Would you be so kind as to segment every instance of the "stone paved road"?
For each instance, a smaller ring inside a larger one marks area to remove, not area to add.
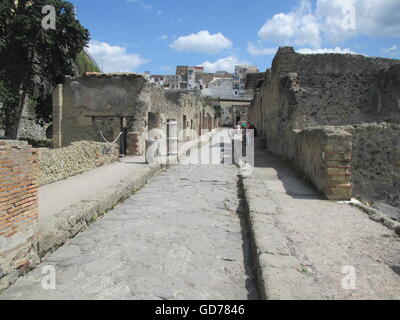
[[[237,179],[234,166],[185,166],[181,165],[170,169],[155,179],[125,203],[117,207],[111,212],[50,256],[47,262],[41,265],[27,276],[18,280],[0,299],[256,299],[257,295],[249,259],[243,252],[249,252],[247,231],[242,232],[241,204],[237,189]],[[57,285],[56,290],[43,290],[41,284],[43,277],[42,268],[47,265],[55,266]]]

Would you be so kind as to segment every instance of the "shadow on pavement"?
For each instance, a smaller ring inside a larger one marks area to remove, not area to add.
[[[266,182],[270,181],[281,182],[284,190],[288,195],[295,199],[322,200],[326,200],[317,189],[303,178],[283,160],[275,156],[265,149],[255,149],[255,166],[256,170],[255,174],[257,174],[257,169],[271,169],[264,172]]]

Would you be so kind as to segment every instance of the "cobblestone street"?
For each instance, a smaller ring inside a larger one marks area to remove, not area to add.
[[[234,166],[190,166],[180,165],[172,168],[160,175],[130,199],[110,212],[103,218],[51,255],[48,260],[28,275],[22,278],[3,295],[2,299],[258,299],[252,271],[248,235],[241,218],[242,206],[237,186],[238,180]],[[56,270],[56,290],[43,290],[41,283],[45,275],[42,268],[49,265],[54,266]]]

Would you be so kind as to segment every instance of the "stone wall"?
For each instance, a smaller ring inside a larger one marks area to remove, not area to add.
[[[47,139],[46,134],[46,130],[49,125],[42,126],[37,123],[35,119],[36,115],[30,99],[27,99],[27,103],[25,103],[23,111],[21,117],[19,127],[18,135],[18,139],[26,139],[26,138],[34,140],[43,141]]]
[[[119,153],[119,149],[117,144],[100,143],[96,142],[82,141],[80,142],[74,142],[68,147],[57,149],[46,149],[44,148],[38,149],[39,175],[39,185],[44,185],[71,177],[105,164],[111,163],[118,160]]]
[[[355,196],[365,197],[372,200],[384,200],[393,206],[400,207],[400,123],[396,124],[392,123],[377,123],[379,122],[344,127],[343,129],[352,134],[353,138],[353,158],[352,165],[354,192]]]
[[[36,233],[36,224],[38,217],[38,183],[37,179],[38,163],[36,151],[24,142],[4,140],[0,142],[0,290],[6,287],[20,274],[26,272],[32,262],[36,257],[34,246],[34,241]]]
[[[257,84],[254,88],[254,97],[249,108],[249,118],[255,126],[257,128],[257,132],[260,137],[265,137],[266,133],[266,125],[267,127],[264,107],[264,94],[266,91],[266,87],[269,82],[269,79],[271,75],[271,71],[267,70],[263,75],[263,79],[262,81],[258,78]],[[245,84],[250,86],[253,82],[249,84]]]
[[[355,194],[370,196],[369,188],[381,189],[387,193],[399,188],[389,177],[397,178],[395,161],[396,147],[393,142],[394,137],[399,138],[394,129],[400,121],[400,60],[366,57],[358,55],[325,54],[311,55],[297,54],[292,48],[279,48],[271,68],[265,74],[263,83],[258,85],[250,110],[250,121],[254,122],[266,138],[268,149],[276,155],[296,163],[301,160],[296,156],[296,136],[292,132],[307,132],[308,128],[323,126],[338,126],[337,130],[344,130],[343,126],[359,125],[358,129],[346,130],[351,136],[354,149],[352,172]],[[368,131],[363,124],[371,124],[376,122],[383,124],[377,129],[372,129],[367,145],[363,142]],[[384,197],[394,199],[392,203],[397,202],[398,196],[392,191],[392,195]],[[392,155],[380,157],[370,155],[378,152]],[[373,166],[370,162],[377,158],[381,159]],[[360,162],[365,157],[366,163],[361,166]],[[382,175],[388,177],[382,180]]]
[[[283,75],[289,73],[296,73],[300,75],[325,74],[327,75],[332,74],[378,74],[382,70],[386,70],[399,63],[399,60],[393,59],[367,57],[362,55],[346,54],[302,54],[296,53],[292,47],[283,47],[278,50],[272,64],[272,73],[274,74]]]
[[[246,74],[245,85],[245,89],[248,90],[252,90],[254,91],[261,86],[263,82],[265,77],[265,73],[264,72],[260,72],[258,73],[250,73]]]
[[[378,112],[382,112],[385,111],[386,119],[399,119],[400,107],[400,60],[399,63],[388,70],[382,70],[379,75],[378,82],[378,92],[377,96]]]
[[[327,54],[309,55],[298,54],[291,48],[281,48],[274,59],[272,69],[266,73],[261,89],[256,94],[254,105],[255,110],[261,107],[264,111],[263,117],[268,123],[266,134],[274,141],[290,130],[322,125],[347,125],[367,122],[393,120],[400,121],[400,110],[398,100],[400,83],[398,74],[400,60],[372,58],[356,55]]]

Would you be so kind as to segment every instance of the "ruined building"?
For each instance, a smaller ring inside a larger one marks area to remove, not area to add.
[[[266,138],[267,148],[276,155],[289,161],[324,193],[329,199],[348,199],[355,195],[375,200],[385,200],[395,206],[400,206],[400,60],[367,57],[359,55],[327,54],[305,55],[296,53],[290,46],[279,49],[273,61],[272,68],[263,74],[255,74],[248,76],[248,89],[253,89],[256,93],[249,111],[250,120],[254,122],[258,130]]]
[[[54,92],[53,101],[53,138],[55,147],[65,147],[76,141],[86,140],[90,141],[115,140],[123,128],[127,128],[128,136],[128,154],[137,155],[143,154],[146,136],[151,129],[160,129],[168,133],[168,125],[174,123],[178,132],[190,128],[193,136],[194,132],[200,134],[202,129],[211,130],[219,124],[213,108],[205,103],[201,97],[193,92],[175,91],[166,92],[148,81],[142,75],[133,73],[102,74],[98,73],[90,73],[79,77],[67,77],[65,84],[58,86]],[[194,138],[191,136],[182,136],[177,137],[182,141]]]

